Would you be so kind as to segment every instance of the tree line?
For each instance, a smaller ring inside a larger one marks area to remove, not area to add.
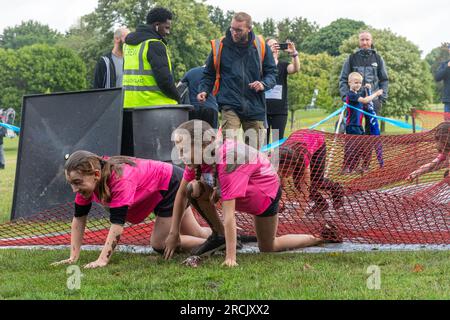
[[[114,27],[125,25],[132,30],[139,24],[143,23],[149,10],[155,6],[169,7],[174,14],[173,27],[168,41],[176,79],[180,79],[185,72],[191,68],[204,64],[210,49],[209,40],[219,37],[228,29],[234,12],[227,11],[192,0],[98,0],[97,9],[81,18],[64,35],[36,21],[26,21],[18,25],[5,28],[0,38],[0,106],[14,108],[20,114],[22,95],[31,94],[83,90],[91,87],[95,64],[101,55],[111,50]],[[376,49],[385,59],[390,78],[390,97],[383,111],[385,116],[401,116],[408,113],[411,107],[422,107],[439,100],[438,87],[433,80],[432,73],[440,61],[447,59],[448,52],[437,47],[422,60],[419,48],[409,40],[388,30],[377,30],[360,21],[348,19],[337,19],[327,26],[321,27],[315,22],[301,17],[283,19],[279,21],[269,18],[261,22],[255,22],[254,30],[266,38],[275,37],[281,41],[292,40],[300,52],[301,72],[289,78],[289,103],[291,111],[305,108],[310,102],[315,88],[319,91],[316,102],[316,106],[332,111],[342,103],[338,91],[338,78],[344,59],[358,47],[358,33],[362,30],[369,30],[373,35]],[[289,59],[286,55],[280,59]]]

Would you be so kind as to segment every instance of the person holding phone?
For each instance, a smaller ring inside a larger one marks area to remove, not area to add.
[[[274,142],[275,141],[284,138],[284,133],[287,122],[288,114],[288,93],[287,76],[299,72],[300,68],[300,63],[297,50],[294,43],[288,40],[284,43],[280,43],[275,39],[267,39],[267,45],[271,48],[276,65],[277,65],[278,73],[276,86],[271,90],[266,92],[267,114],[268,129],[267,130],[267,141],[269,144],[271,140],[270,137],[271,131],[278,130],[278,136],[272,132]],[[285,51],[291,58],[291,62],[279,61],[280,51]]]

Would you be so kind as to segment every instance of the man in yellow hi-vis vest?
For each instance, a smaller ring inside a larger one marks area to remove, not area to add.
[[[139,25],[135,32],[129,34],[125,39],[124,52],[124,73],[123,80],[124,102],[124,108],[136,108],[160,105],[171,105],[178,104],[180,97],[175,85],[174,78],[172,72],[172,66],[165,38],[170,33],[172,14],[169,10],[161,7],[153,8],[148,14],[145,25]]]

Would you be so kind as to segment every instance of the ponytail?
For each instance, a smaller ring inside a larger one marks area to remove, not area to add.
[[[98,185],[99,195],[98,193],[99,200],[103,203],[107,203],[111,202],[111,191],[108,185],[108,182],[113,172],[120,177],[122,174],[122,165],[125,164],[135,167],[136,163],[131,158],[123,156],[114,156],[108,159],[106,159],[88,151],[80,150],[70,155],[65,164],[65,170],[67,174],[73,171],[77,171],[83,175],[94,175],[96,169],[102,173]]]

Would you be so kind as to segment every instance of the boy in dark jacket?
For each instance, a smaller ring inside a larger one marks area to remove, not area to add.
[[[367,97],[359,92],[362,87],[363,77],[359,72],[351,72],[348,78],[348,82],[349,90],[346,95],[347,112],[346,127],[346,135],[364,135],[364,130],[362,125],[363,115],[361,111],[364,104],[367,104],[383,94],[383,89],[378,90],[373,94]],[[362,143],[362,141],[350,137],[346,142],[344,152],[344,157],[343,174],[351,173],[356,170],[361,159],[365,158],[364,155],[365,147]],[[364,86],[370,90],[371,86],[369,83]],[[368,168],[363,164],[362,170],[366,171]]]

